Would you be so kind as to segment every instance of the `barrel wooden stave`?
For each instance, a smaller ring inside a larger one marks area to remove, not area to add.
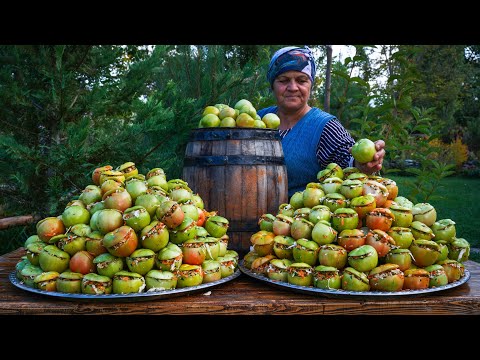
[[[252,132],[252,139],[248,139],[248,134],[241,133],[238,140],[233,133],[232,138],[219,140],[192,140],[187,145],[184,158],[190,160],[188,164],[184,165],[182,179],[186,181],[192,189],[202,197],[207,211],[217,211],[219,215],[228,219],[230,223],[228,234],[230,238],[229,248],[237,251],[243,255],[249,251],[251,234],[259,230],[258,223],[259,217],[266,213],[276,214],[281,203],[288,202],[287,179],[286,168],[283,160],[283,150],[279,139],[261,139],[255,138],[256,132],[265,130],[241,129]],[[259,162],[252,165],[246,164],[196,165],[195,161],[201,159],[202,161],[209,157],[221,157],[223,156],[236,158],[232,161],[241,161],[237,159],[245,158],[247,162],[250,157],[256,158]],[[268,159],[274,159],[276,163],[271,165]],[[205,131],[205,129],[199,129],[194,131]]]

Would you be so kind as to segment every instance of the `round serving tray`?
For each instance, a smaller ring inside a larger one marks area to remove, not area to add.
[[[470,272],[466,269],[463,277],[457,281],[442,286],[419,290],[404,290],[396,292],[386,292],[376,291],[358,292],[339,289],[322,289],[311,286],[302,286],[291,284],[284,282],[270,279],[264,275],[253,272],[245,267],[242,259],[239,263],[239,269],[246,275],[281,289],[305,294],[321,296],[332,298],[344,298],[369,299],[402,298],[412,296],[423,296],[457,287],[467,282],[470,277]]]
[[[241,273],[239,269],[237,269],[232,275],[213,282],[201,284],[196,286],[181,288],[177,288],[172,290],[152,291],[148,291],[140,293],[124,294],[102,294],[96,295],[58,292],[46,291],[33,288],[27,286],[16,277],[15,271],[12,271],[9,275],[10,282],[15,286],[23,290],[34,293],[66,300],[75,301],[93,301],[132,302],[156,300],[187,295],[206,291],[214,287],[230,281],[238,277]]]

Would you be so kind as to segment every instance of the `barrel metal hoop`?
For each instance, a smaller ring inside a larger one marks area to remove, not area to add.
[[[284,165],[285,161],[284,157],[264,156],[229,155],[231,156],[224,155],[222,156],[203,156],[185,157],[184,162],[184,166],[213,166],[236,165]]]
[[[278,130],[274,129],[252,129],[217,129],[213,130],[209,129],[196,129],[190,133],[190,141],[206,141],[229,140],[262,140],[260,139],[269,140],[281,140]]]

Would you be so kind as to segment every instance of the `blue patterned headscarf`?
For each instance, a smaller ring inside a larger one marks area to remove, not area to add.
[[[275,52],[270,62],[267,74],[267,79],[272,87],[274,81],[277,76],[287,71],[294,70],[302,72],[308,75],[313,84],[316,70],[314,58],[310,49],[306,46],[303,48],[292,46],[285,47]]]

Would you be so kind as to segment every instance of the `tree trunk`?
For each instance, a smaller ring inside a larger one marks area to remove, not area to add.
[[[330,45],[326,45],[327,55],[326,75],[325,86],[324,112],[329,112],[330,110],[330,106],[331,84],[331,80],[332,58],[332,46]]]
[[[7,229],[11,227],[22,226],[30,224],[30,223],[38,221],[41,218],[37,215],[27,215],[23,216],[19,216],[4,218],[0,219],[0,230],[2,230]]]

